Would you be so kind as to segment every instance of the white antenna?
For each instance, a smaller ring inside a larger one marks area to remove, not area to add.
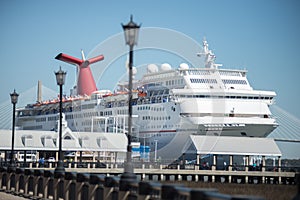
[[[82,60],[85,61],[86,59],[84,53],[85,52],[81,49]]]
[[[203,39],[203,52],[201,53],[197,53],[197,56],[202,57],[200,56],[205,56],[205,68],[217,69],[220,66],[222,66],[222,64],[215,64],[215,61],[216,57],[214,53],[213,54],[212,50],[209,50],[208,46],[209,46],[207,41],[205,37]]]

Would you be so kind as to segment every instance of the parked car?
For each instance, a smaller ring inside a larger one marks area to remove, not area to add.
[[[55,162],[56,161],[54,157],[49,157],[48,160],[48,162]]]

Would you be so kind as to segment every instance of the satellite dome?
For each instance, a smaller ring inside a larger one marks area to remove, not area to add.
[[[180,69],[189,69],[189,65],[185,63],[181,63],[180,65]]]
[[[161,65],[161,70],[163,71],[167,71],[172,69],[170,68],[172,68],[170,64],[166,63],[165,63]]]
[[[153,73],[158,72],[158,68],[157,65],[153,64],[149,64],[147,67],[147,72],[149,73]]]

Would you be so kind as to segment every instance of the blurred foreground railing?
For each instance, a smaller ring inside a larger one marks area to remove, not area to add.
[[[120,181],[120,176],[107,176],[103,174],[84,173],[72,172],[66,172],[63,174],[55,173],[54,170],[21,168],[15,170],[5,167],[0,167],[0,189],[7,192],[33,199],[62,199],[79,200],[88,199],[93,200],[97,199],[126,200],[167,199],[193,200],[194,199],[212,199],[216,200],[229,199],[263,199],[259,197],[247,196],[233,196],[219,193],[216,189],[194,189],[185,187],[181,185],[169,184],[164,184],[157,182],[135,181],[134,182]]]

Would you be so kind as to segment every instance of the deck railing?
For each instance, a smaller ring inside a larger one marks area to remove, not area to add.
[[[87,200],[105,199],[118,200],[135,200],[158,199],[179,199],[183,200],[204,199],[213,199],[217,200],[228,199],[262,199],[264,198],[249,196],[234,196],[220,193],[215,189],[196,189],[184,187],[183,185],[173,184],[164,184],[160,182],[136,181],[131,182],[121,181],[119,176],[107,176],[103,174],[84,173],[72,172],[66,172],[62,174],[55,173],[54,170],[41,169],[19,168],[15,170],[5,167],[0,167],[0,189],[7,192],[33,199],[50,199]]]

